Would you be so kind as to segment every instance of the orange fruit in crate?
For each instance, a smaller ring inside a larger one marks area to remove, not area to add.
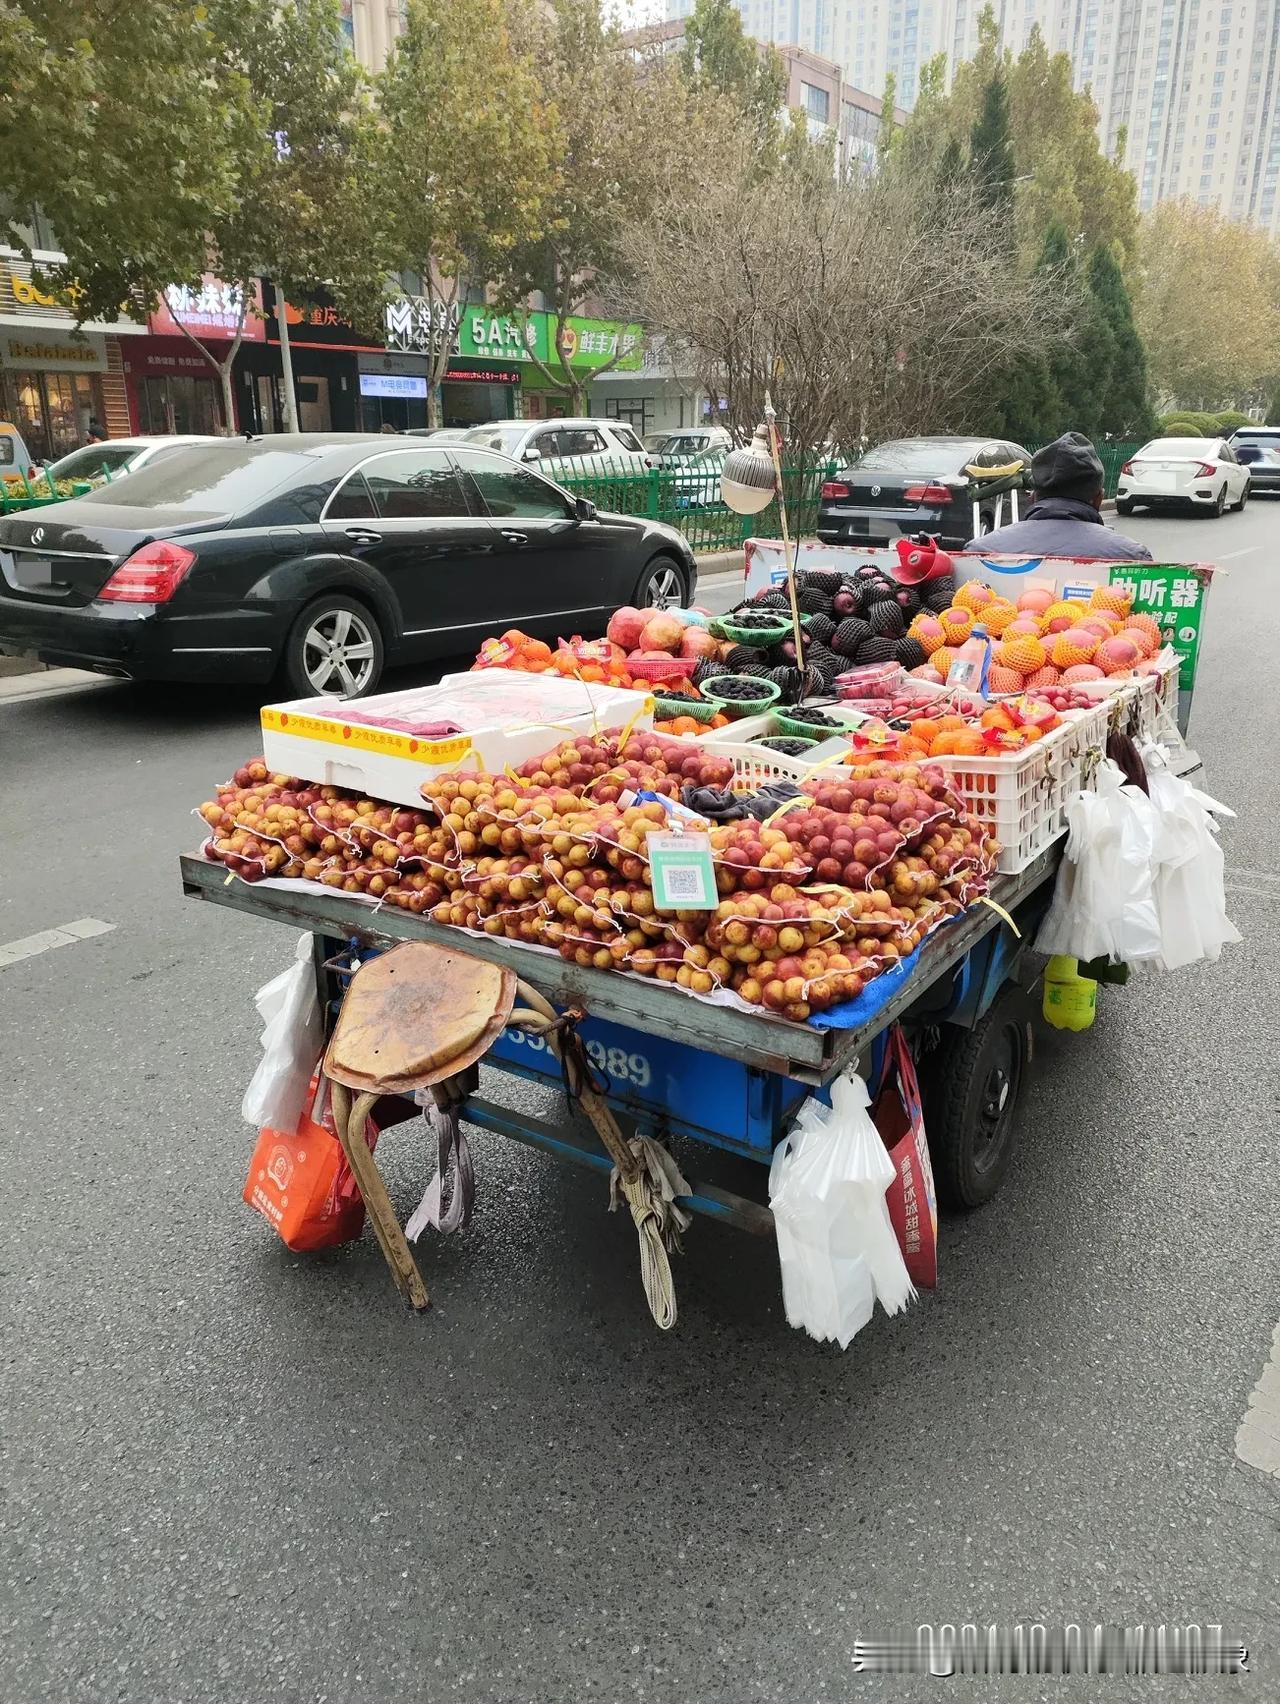
[[[1023,690],[1024,683],[1023,676],[1013,669],[998,663],[993,663],[989,669],[987,685],[990,693],[998,695],[1018,693]]]
[[[1098,585],[1092,592],[1089,606],[1091,610],[1111,612],[1122,620],[1130,615],[1132,601],[1131,596],[1120,587],[1109,585]]]
[[[1023,676],[1031,674],[1044,667],[1048,660],[1048,653],[1040,639],[1029,634],[1020,634],[1011,640],[1007,635],[1001,642],[996,652],[999,663]]]
[[[985,728],[992,728],[1007,731],[1012,729],[1015,725],[1013,718],[1004,706],[993,706],[984,711],[980,719],[981,726]]]
[[[1028,676],[1025,681],[1026,688],[1041,688],[1058,684],[1061,678],[1059,670],[1056,666],[1049,664]]]
[[[929,717],[921,717],[914,720],[911,725],[911,736],[922,741],[927,745],[941,730],[937,720]]]
[[[941,612],[939,618],[947,644],[951,646],[959,645],[970,636],[974,623],[973,611],[953,604]]]
[[[1006,600],[996,599],[982,609],[981,616],[982,624],[990,635],[997,637],[1017,618],[1016,606]]]
[[[931,663],[945,681],[955,657],[954,651],[946,645],[935,649],[930,658]]]
[[[1085,663],[1070,667],[1063,672],[1061,679],[1062,684],[1067,685],[1090,681],[1100,680],[1104,678],[1103,670],[1091,663]]]
[[[1055,602],[1054,593],[1045,587],[1030,587],[1023,591],[1016,602],[1019,610],[1041,615]]]
[[[1086,630],[1075,627],[1069,627],[1055,633],[1050,654],[1053,664],[1059,668],[1065,668],[1090,661],[1099,644],[1096,636]]]
[[[1022,635],[1038,637],[1041,631],[1041,622],[1038,616],[1028,613],[1023,613],[1015,618],[1006,628],[1003,637],[1010,638]]]
[[[1044,631],[1048,633],[1063,631],[1073,627],[1088,613],[1083,603],[1073,600],[1061,600],[1050,605],[1043,613],[1042,619]]]
[[[963,716],[953,712],[944,714],[938,721],[939,730],[945,732],[958,732],[965,731],[969,725]]]
[[[981,733],[975,730],[967,730],[956,735],[955,754],[965,756],[982,756],[986,750],[986,744]]]
[[[955,606],[967,609],[975,613],[995,601],[995,595],[985,583],[977,580],[963,582],[957,589],[954,598]]]
[[[956,731],[941,731],[932,740],[928,755],[936,757],[955,753],[957,748],[956,743],[960,736]]]
[[[942,625],[937,616],[929,613],[921,613],[912,622],[909,629],[909,635],[917,639],[929,657],[945,643],[945,635]]]

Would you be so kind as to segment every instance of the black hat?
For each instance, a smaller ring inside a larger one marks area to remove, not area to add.
[[[1077,488],[1092,480],[1094,490],[1102,487],[1104,480],[1103,466],[1091,442],[1079,432],[1067,432],[1035,453],[1031,461],[1032,485],[1036,492],[1047,495],[1062,490]]]

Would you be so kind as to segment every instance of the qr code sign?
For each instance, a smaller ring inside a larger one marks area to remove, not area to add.
[[[673,899],[697,903],[702,901],[705,896],[702,872],[698,867],[689,865],[670,864],[666,872],[666,883],[668,894]]]

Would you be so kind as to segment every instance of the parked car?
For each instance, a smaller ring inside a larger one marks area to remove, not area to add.
[[[937,537],[944,547],[959,548],[975,535],[992,530],[996,523],[996,498],[985,495],[981,483],[965,469],[1014,467],[1026,473],[1031,456],[1023,446],[1007,441],[952,436],[936,436],[888,441],[869,449],[821,488],[817,535],[825,543],[886,545],[901,537],[923,531]],[[977,525],[974,521],[974,500],[980,504]]]
[[[1164,438],[1153,440],[1122,466],[1117,485],[1116,506],[1118,515],[1130,515],[1135,508],[1203,510],[1219,516],[1228,508],[1243,510],[1250,494],[1251,470],[1239,461],[1232,446],[1223,438]]]
[[[375,687],[384,667],[474,650],[483,636],[513,624],[544,636],[601,630],[618,605],[686,605],[694,594],[698,572],[691,550],[678,532],[649,519],[606,514],[507,456],[473,445],[392,445],[388,436],[309,434],[197,444],[80,498],[0,521],[0,651],[32,653],[42,661],[144,680],[268,682],[278,671],[289,694],[359,696]]]
[[[675,465],[690,460],[699,460],[711,452],[719,452],[723,458],[733,445],[728,431],[721,427],[690,427],[677,430],[658,431],[645,435],[642,446],[654,459],[659,466]]]
[[[116,439],[85,445],[44,466],[41,472],[53,481],[82,481],[107,482],[120,478],[190,445],[224,442],[221,438],[205,435],[167,435]]]
[[[410,437],[430,438],[438,443],[463,441],[473,428],[465,427],[406,428],[402,435]]]
[[[676,459],[662,467],[664,485],[669,483],[674,495],[675,507],[683,509],[719,508],[722,504],[721,477],[729,451],[725,447],[711,446],[694,455]]]
[[[0,420],[0,480],[20,482],[23,477],[29,480],[37,478],[38,470],[31,458],[23,436],[15,424],[7,420]]]
[[[1228,441],[1239,462],[1248,469],[1250,477],[1250,495],[1280,491],[1280,427],[1251,426],[1239,428],[1231,434]]]
[[[519,461],[538,463],[552,475],[644,473],[653,463],[633,429],[624,422],[584,417],[544,421],[501,421],[471,429],[462,442],[499,451]]]

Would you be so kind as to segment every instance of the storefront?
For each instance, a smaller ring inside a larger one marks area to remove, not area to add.
[[[221,363],[239,331],[244,345],[261,344],[265,336],[256,289],[241,315],[240,291],[209,275],[196,287],[170,286],[147,321],[147,335],[125,349],[124,368],[133,431],[141,435],[218,434],[223,430],[223,396],[221,375],[202,350]],[[245,415],[239,396],[231,429],[241,429]]]
[[[663,338],[655,336],[644,345],[639,362],[629,366],[621,363],[593,378],[589,393],[591,415],[625,421],[642,437],[651,432],[718,423],[707,398],[690,376],[678,371]]]
[[[304,309],[286,304],[292,369],[298,410],[297,430],[304,432],[346,432],[363,430],[358,363],[360,356],[381,352],[381,346],[344,320],[332,302],[323,300]],[[284,430],[284,396],[282,359],[275,288],[265,279],[261,282],[265,337],[260,345],[242,351],[237,363],[237,397],[244,429],[267,434]]]
[[[30,265],[16,256],[0,254],[0,415],[16,424],[37,463],[61,456],[84,443],[92,420],[112,435],[126,435],[130,428],[118,333],[141,335],[143,327],[91,322],[78,331],[71,311],[33,283]]]
[[[378,431],[387,425],[398,431],[424,428],[427,424],[427,402],[429,386],[429,364],[424,356],[383,351],[358,356],[362,430]],[[460,428],[513,417],[512,396],[523,378],[518,367],[459,355],[452,357],[441,388],[441,425]]]

